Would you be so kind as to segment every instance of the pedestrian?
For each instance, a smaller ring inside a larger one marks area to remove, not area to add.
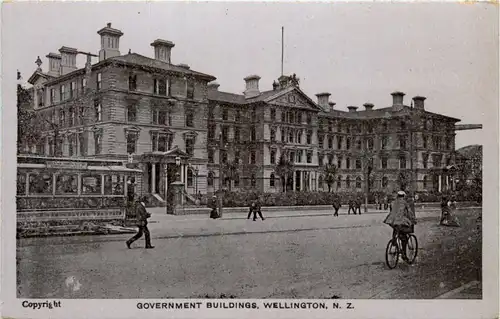
[[[208,206],[210,209],[211,207],[210,218],[215,219],[216,219],[220,217],[217,210],[218,206],[217,200],[217,196],[215,195],[214,194],[210,200],[209,201]]]
[[[249,213],[247,217],[248,220],[253,212],[253,221],[256,221],[257,217],[257,213],[264,222],[265,219],[262,214],[261,209],[261,197],[259,196],[256,200],[251,203]]]
[[[388,195],[385,195],[384,198],[383,202],[384,206],[384,210],[387,210],[388,208]]]
[[[127,241],[126,244],[129,249],[131,248],[131,244],[140,238],[144,233],[145,237],[145,249],[151,249],[155,247],[151,245],[150,233],[147,226],[147,219],[152,215],[147,212],[145,203],[147,199],[144,195],[136,202],[135,209],[138,229],[138,233]]]
[[[349,206],[348,210],[348,214],[350,214],[351,210],[352,210],[355,215],[356,213],[355,207],[355,203],[354,201],[351,197],[348,202],[348,206]]]
[[[406,234],[414,233],[414,225],[418,222],[416,221],[415,212],[411,208],[405,198],[406,194],[404,191],[399,191],[392,210],[386,217],[383,222],[389,225],[393,228],[393,239],[395,240],[398,234],[403,244],[402,250],[404,259],[407,259],[406,252],[407,238]]]
[[[379,198],[377,194],[375,197],[375,209],[379,209],[380,210],[379,206],[380,204]]]
[[[355,209],[354,214],[356,214],[356,209],[361,216],[361,209],[362,201],[360,197],[357,197],[355,201]]]
[[[333,202],[333,205],[332,205],[335,210],[334,215],[334,216],[338,217],[338,212],[341,206],[340,200],[337,198],[335,198]]]

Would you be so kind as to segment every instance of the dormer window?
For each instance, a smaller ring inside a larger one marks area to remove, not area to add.
[[[130,75],[129,78],[129,91],[135,91],[137,88],[137,75]]]

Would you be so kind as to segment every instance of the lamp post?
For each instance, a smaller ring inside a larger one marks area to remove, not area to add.
[[[198,184],[197,186],[198,178],[199,171],[198,167],[195,167],[194,171],[195,173],[195,193],[197,197],[198,195]]]
[[[165,195],[164,193],[165,203],[165,211],[167,215],[168,213],[168,177],[168,164],[165,164],[164,169],[165,187],[164,186]]]
[[[181,160],[179,156],[178,155],[175,159],[175,163],[177,168],[176,173],[176,181],[180,181],[180,174],[179,170],[180,168]]]
[[[416,161],[415,158],[414,132],[414,128],[415,122],[418,128],[418,124],[419,125],[416,118],[414,105],[412,100],[410,108],[410,122],[409,126],[410,144],[410,173],[411,177],[410,182],[410,188],[411,208],[415,211],[415,203],[416,181],[416,174],[414,165]]]

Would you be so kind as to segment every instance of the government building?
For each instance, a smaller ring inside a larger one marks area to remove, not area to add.
[[[445,170],[454,164],[455,134],[457,119],[428,111],[425,107],[425,97],[415,96],[405,103],[405,93],[392,92],[392,105],[379,107],[366,102],[362,108],[350,105],[347,111],[337,110],[328,93],[318,93],[314,99],[302,92],[296,75],[279,77],[266,88],[257,74],[244,77],[245,89],[242,95],[221,91],[215,76],[192,70],[187,64],[174,64],[171,58],[174,42],[158,39],[151,42],[151,58],[132,52],[121,54],[120,39],[124,34],[110,24],[98,31],[101,49],[95,54],[64,46],[56,53],[47,53],[48,69],[43,70],[40,57],[36,62],[38,67],[28,80],[37,119],[31,125],[42,134],[34,145],[22,145],[23,152],[52,157],[82,157],[121,160],[143,171],[142,179],[135,181],[139,193],[149,195],[161,205],[169,194],[169,184],[178,178],[184,183],[186,198],[193,201],[196,194],[210,194],[224,188],[232,191],[255,190],[266,192],[297,191],[320,191],[363,192],[367,180],[371,191],[381,190],[388,192],[398,189],[413,167],[416,175],[418,191],[441,191],[453,186],[453,179],[447,177]],[[327,163],[337,166],[335,182],[327,184],[324,179],[324,167]],[[87,55],[87,63],[82,69],[76,66],[76,56]],[[286,176],[280,176],[280,165],[285,161],[289,166]]]

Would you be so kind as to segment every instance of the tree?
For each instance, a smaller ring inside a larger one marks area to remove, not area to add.
[[[231,191],[232,181],[235,181],[238,176],[238,172],[240,171],[240,165],[239,161],[235,160],[231,160],[233,161],[228,161],[222,165],[222,169],[226,180],[229,181],[229,189],[227,190]]]
[[[294,170],[294,166],[293,162],[290,161],[288,157],[285,153],[282,153],[279,159],[275,170],[276,174],[281,177],[282,182],[283,192],[286,192],[286,187],[288,179],[290,174],[293,174]]]
[[[331,192],[332,187],[335,181],[335,178],[337,174],[337,170],[338,172],[336,165],[332,164],[325,164],[323,168],[324,182],[326,182],[328,186],[328,192]]]
[[[17,131],[17,149],[18,153],[23,152],[26,147],[30,148],[31,146],[36,144],[40,137],[41,137],[40,130],[36,129],[34,123],[36,119],[36,114],[32,107],[32,98],[31,94],[28,89],[24,88],[21,84],[17,84],[17,120],[18,124]]]
[[[403,171],[401,171],[398,175],[398,183],[401,191],[402,190],[406,190],[409,185],[410,179],[409,172]]]

